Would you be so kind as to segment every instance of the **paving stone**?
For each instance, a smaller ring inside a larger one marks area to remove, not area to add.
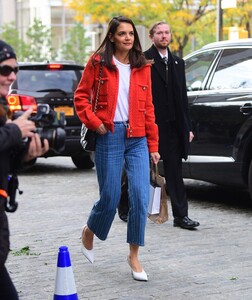
[[[19,207],[15,214],[8,214],[11,233],[11,250],[16,251],[28,246],[30,250],[30,255],[14,256],[12,251],[9,255],[7,266],[20,296],[20,300],[48,300],[53,298],[57,265],[58,248],[64,245],[68,246],[79,300],[85,299],[156,300],[181,300],[185,299],[210,300],[252,300],[252,256],[251,245],[252,241],[251,228],[252,209],[228,206],[219,202],[201,200],[190,198],[189,205],[190,216],[200,221],[201,225],[197,230],[191,231],[173,227],[170,203],[169,208],[170,219],[162,225],[157,225],[148,220],[146,230],[146,246],[140,248],[140,259],[145,270],[149,275],[149,282],[138,282],[133,280],[126,259],[128,252],[128,245],[126,241],[126,224],[116,216],[107,240],[102,242],[96,238],[94,242],[95,254],[95,261],[93,265],[87,262],[80,251],[80,237],[82,228],[86,221],[91,208],[98,195],[98,188],[95,170],[81,171],[76,169],[69,158],[60,158],[40,159],[34,169],[20,175],[20,188],[24,190],[24,194],[18,197]],[[203,192],[200,198],[204,198]]]

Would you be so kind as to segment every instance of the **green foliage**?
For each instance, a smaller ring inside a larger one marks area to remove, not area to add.
[[[28,60],[31,61],[46,61],[55,59],[56,55],[55,51],[52,46],[52,38],[51,29],[47,28],[46,26],[42,24],[42,21],[38,19],[34,19],[34,22],[32,26],[30,26],[26,34],[29,40],[29,51]]]
[[[4,24],[1,28],[2,33],[0,34],[0,38],[12,46],[15,51],[18,60],[21,61],[25,59],[25,56],[26,58],[28,54],[27,49],[27,47],[24,41],[20,40],[18,36],[18,32],[13,22],[10,23],[5,25]]]
[[[24,247],[19,250],[13,251],[15,250],[11,250],[12,255],[15,256],[31,255],[35,255],[37,256],[40,254],[32,253],[31,251],[29,247],[30,246],[26,246]]]
[[[223,23],[224,27],[238,27],[242,29],[247,30],[248,36],[249,37],[251,37],[252,32],[251,34],[252,27],[251,29],[252,23],[251,24],[252,14],[252,6],[251,1],[237,1],[236,6],[238,7],[234,8],[224,9],[223,12]]]
[[[33,24],[29,28],[26,34],[28,38],[28,42],[25,43],[23,40],[19,39],[18,34],[18,30],[15,28],[14,23],[10,23],[1,27],[1,31],[0,38],[10,44],[14,49],[17,55],[18,61],[45,61],[55,59],[56,55],[55,51],[52,46],[52,40],[51,29],[49,29],[44,25],[42,24],[41,20],[35,19]]]
[[[238,280],[238,277],[234,276],[233,276],[228,279],[232,281]]]
[[[119,15],[124,15],[132,19],[136,25],[142,25],[148,29],[154,23],[160,20],[167,21],[171,27],[173,41],[170,46],[172,51],[182,57],[189,52],[199,48],[205,44],[216,40],[216,0],[210,0],[138,0],[134,1],[130,0],[95,0],[91,1],[87,0],[62,0],[71,8],[76,11],[76,19],[78,22],[70,32],[66,42],[61,46],[61,52],[64,59],[70,59],[80,63],[85,61],[89,44],[89,40],[85,36],[85,31],[81,24],[94,23],[105,24],[113,17]],[[33,25],[28,29],[27,33],[28,43],[19,39],[18,32],[13,23],[0,27],[0,37],[14,47],[19,61],[29,61],[33,60],[38,61],[45,61],[55,59],[56,55],[55,50],[52,46],[52,37],[51,30],[42,24],[41,20],[35,19]],[[223,25],[225,29],[231,26],[237,26],[247,31],[250,38],[251,32],[252,6],[251,1],[237,1],[237,8],[223,9]]]
[[[64,0],[72,9],[76,10],[76,17],[83,22],[83,16],[89,16],[92,22],[104,23],[109,21],[113,16],[120,15],[124,15],[132,19],[136,25],[142,25],[148,28],[154,23],[161,20],[167,21],[170,25],[173,33],[173,42],[171,45],[171,50],[181,56],[183,56],[183,50],[190,43],[192,39],[197,40],[197,36],[202,34],[202,28],[198,31],[198,22],[205,16],[215,10],[216,0],[189,0],[175,0],[171,1],[167,0],[139,0],[135,1],[123,0],[113,0],[109,1],[103,0],[93,0],[92,2],[88,0]],[[209,25],[205,24],[204,25],[207,29]],[[215,20],[215,15],[213,18],[213,23]]]
[[[214,33],[216,32],[216,25],[214,20],[215,16],[215,12],[211,12],[211,13],[205,15],[199,20],[194,24],[194,29],[195,31],[189,35],[189,40],[185,47],[183,49],[183,56],[184,56],[195,50],[196,50],[209,43],[215,42],[216,41],[216,37]],[[202,34],[202,28],[206,28],[206,24],[208,24],[207,26],[207,30],[204,30],[204,34]]]
[[[120,15],[124,15],[131,18],[137,25],[142,25],[148,28],[157,21],[164,20],[170,24],[173,35],[173,41],[171,45],[171,50],[181,56],[191,49],[199,48],[206,43],[216,41],[216,0],[175,0],[171,1],[167,0],[138,0],[134,1],[126,0],[113,0],[109,1],[103,0],[64,0],[72,9],[76,10],[76,17],[83,22],[83,17],[88,16],[91,22],[104,23],[108,22],[113,16]],[[250,1],[237,1],[237,7],[223,10],[223,27],[237,26],[248,31],[248,38],[251,34],[252,5]]]
[[[62,58],[66,60],[71,60],[75,61],[75,62],[83,65],[87,56],[87,49],[89,45],[90,47],[90,38],[85,37],[85,32],[86,32],[82,24],[80,23],[75,23],[73,28],[70,31],[66,42],[62,45],[61,50]]]

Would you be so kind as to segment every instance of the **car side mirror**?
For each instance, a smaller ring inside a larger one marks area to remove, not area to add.
[[[201,90],[201,88],[202,82],[198,80],[198,81],[193,82],[190,86],[187,86],[187,91],[196,91]]]

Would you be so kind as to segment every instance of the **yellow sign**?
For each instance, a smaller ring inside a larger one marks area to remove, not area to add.
[[[64,112],[65,114],[65,116],[72,116],[74,115],[74,111],[73,107],[65,106],[57,106],[59,107],[55,107],[54,110],[56,112]]]

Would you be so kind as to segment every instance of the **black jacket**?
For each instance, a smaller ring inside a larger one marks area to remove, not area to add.
[[[5,101],[5,99],[0,98],[0,103],[1,107],[0,112],[0,189],[1,189],[7,192],[8,190],[8,177],[12,172],[14,167],[20,164],[21,160],[20,153],[18,150],[22,140],[21,132],[17,125],[12,123],[6,125],[6,114],[3,108],[3,104]],[[5,205],[6,199],[0,195],[0,271],[3,268],[8,255],[9,249],[9,233],[7,217],[5,211]]]
[[[165,123],[169,121],[167,116],[169,115],[168,110],[168,95],[174,99],[169,99],[173,104],[176,124],[180,138],[182,150],[181,157],[187,159],[189,148],[189,133],[192,127],[189,112],[186,84],[185,73],[185,65],[184,60],[172,54],[168,48],[169,60],[169,75],[168,85],[166,82],[165,65],[158,51],[153,44],[148,50],[144,52],[146,58],[153,61],[151,73],[152,81],[152,89],[153,101],[155,109],[156,122],[159,128],[159,137],[160,141],[163,139],[164,130],[160,130],[162,126],[165,126]],[[160,154],[165,153],[165,149],[159,149]],[[160,143],[161,148],[165,148],[165,143]]]
[[[22,137],[21,132],[17,125],[12,123],[6,125],[6,116],[2,115],[0,118],[0,189],[7,190],[8,184],[8,176],[12,173],[14,169],[18,168],[20,166],[21,158],[23,154],[21,150],[22,141]]]

